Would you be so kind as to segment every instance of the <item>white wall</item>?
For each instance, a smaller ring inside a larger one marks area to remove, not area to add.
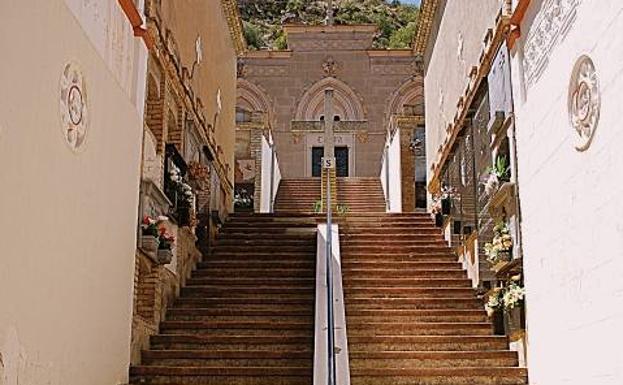
[[[278,161],[275,155],[273,164],[273,153],[274,151],[272,135],[269,135],[269,141],[262,134],[261,141],[261,157],[261,172],[260,213],[266,213],[271,212],[271,202],[273,202],[276,197],[279,184],[281,180],[281,174]],[[273,186],[272,197],[271,194],[271,176]]]
[[[270,212],[270,205],[271,197],[270,192],[271,174],[272,152],[272,148],[263,134],[261,137],[261,181],[260,204],[260,212],[265,213]]]
[[[522,65],[523,44],[533,25],[535,15],[549,8],[541,1],[533,1],[521,27],[522,38],[513,54],[513,79],[517,127],[518,174],[523,221],[523,234],[527,296],[528,346],[528,361],[531,385],[572,385],[576,384],[619,385],[623,383],[623,294],[623,208],[622,200],[623,131],[621,127],[621,110],[623,97],[623,2],[616,0],[579,0],[576,17],[564,39],[543,35],[547,43],[554,43],[552,48],[540,48],[536,51],[545,56],[543,74],[527,88]],[[578,152],[574,147],[575,135],[568,118],[567,97],[572,69],[578,56],[588,54],[595,63],[601,89],[601,115],[593,143],[586,152]]]
[[[130,345],[131,308],[140,161],[142,93],[137,79],[144,78],[138,62],[144,62],[144,50],[134,47],[130,66],[113,71],[101,53],[62,0],[30,1],[0,1],[0,46],[3,50],[0,65],[0,170],[0,238],[2,245],[0,260],[0,383],[4,385],[117,385],[127,381]],[[61,71],[69,60],[79,63],[86,83],[87,105],[90,122],[85,147],[75,154],[64,140],[59,109]],[[125,42],[132,28],[124,28],[119,38]],[[103,52],[114,57],[116,46],[108,46]],[[130,72],[123,83],[118,80],[124,68]],[[98,7],[117,3],[117,1],[96,2]],[[109,7],[98,19],[112,16]],[[106,30],[111,34],[119,32],[114,25]],[[114,13],[115,20],[125,20],[123,14]],[[131,36],[131,41],[140,46],[141,42]]]
[[[387,212],[392,212],[397,213],[402,212],[401,173],[401,160],[400,137],[400,129],[396,129],[395,133],[393,137],[388,136],[385,146],[387,150],[384,154],[380,177],[383,190],[387,206]]]
[[[474,5],[475,1],[460,1],[448,0],[439,2],[446,4],[445,9],[432,55],[426,64],[425,88],[426,112],[426,142],[427,164],[428,169],[437,158],[439,145],[444,141],[447,125],[453,121],[457,104],[465,89],[471,67],[479,64],[479,56],[483,47],[483,40],[488,28],[494,27],[495,18],[505,0],[477,0],[478,6]],[[429,172],[428,179],[432,176]]]

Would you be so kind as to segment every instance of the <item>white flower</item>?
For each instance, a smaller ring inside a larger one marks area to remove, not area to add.
[[[495,173],[491,173],[485,183],[484,182],[485,188],[485,193],[489,196],[493,194],[497,189],[499,185],[499,180],[496,174]]]
[[[158,222],[165,222],[169,220],[170,219],[166,216],[161,216],[163,215],[157,217],[157,219]]]

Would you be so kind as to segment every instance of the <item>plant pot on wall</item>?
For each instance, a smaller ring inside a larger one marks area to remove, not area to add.
[[[165,265],[171,263],[173,256],[172,250],[170,249],[158,249],[157,252],[157,262],[162,265]]]
[[[510,335],[511,334],[516,331],[525,329],[524,304],[523,306],[523,300],[519,305],[511,309],[506,310],[504,313],[505,318],[506,334]]]
[[[436,213],[435,216],[435,225],[438,227],[442,227],[444,222],[444,219],[443,214],[439,213]]]
[[[441,200],[442,212],[443,215],[450,215],[451,209],[451,199],[449,198],[445,198]]]
[[[147,235],[143,234],[141,238],[141,248],[147,255],[155,260],[158,249],[160,243],[158,237],[153,235]]]

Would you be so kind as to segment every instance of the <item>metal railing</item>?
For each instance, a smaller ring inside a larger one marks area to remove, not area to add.
[[[326,186],[326,215],[327,229],[326,252],[326,274],[327,296],[327,319],[328,323],[327,338],[328,342],[327,346],[328,352],[328,385],[336,385],[335,337],[334,310],[333,301],[333,271],[332,228],[331,179],[331,170],[327,169],[326,172],[327,181]]]

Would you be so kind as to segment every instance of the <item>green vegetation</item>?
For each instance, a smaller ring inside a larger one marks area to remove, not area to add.
[[[287,40],[282,28],[282,24],[295,23],[310,25],[320,25],[324,23],[327,13],[327,0],[239,0],[240,11],[242,16],[245,36],[250,49],[287,49]],[[374,43],[374,48],[409,48],[416,30],[419,13],[419,8],[412,5],[402,4],[397,0],[334,0],[335,16],[335,24],[376,24],[379,30]]]

